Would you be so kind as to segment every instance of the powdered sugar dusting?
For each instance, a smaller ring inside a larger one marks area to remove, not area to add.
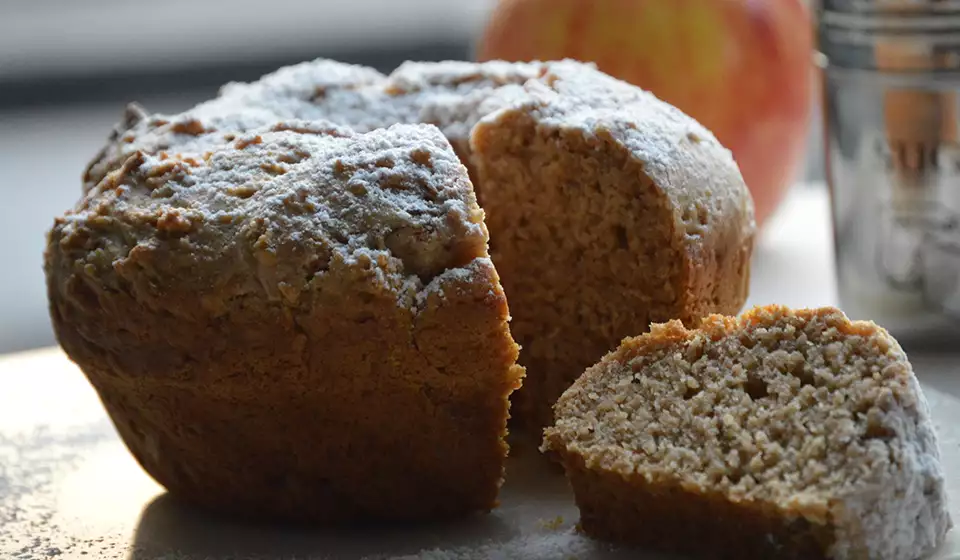
[[[223,136],[289,120],[334,122],[360,132],[366,132],[400,123],[431,123],[439,127],[451,141],[465,143],[472,125],[480,118],[479,107],[494,90],[508,84],[520,84],[536,76],[542,65],[538,63],[516,64],[500,62],[477,64],[458,62],[430,63],[406,63],[388,77],[368,68],[320,59],[283,68],[252,83],[232,83],[222,88],[220,96],[179,115],[170,116],[130,113],[102,153],[90,165],[85,182],[85,189],[92,188],[108,171],[120,165],[129,154],[137,150],[152,152],[167,149],[181,149],[202,144],[207,141],[197,137],[216,132]]]
[[[503,541],[492,541],[475,546],[446,549],[438,548],[426,549],[411,555],[395,556],[368,557],[364,560],[416,560],[505,560],[509,559],[530,560],[580,559],[587,560],[609,558],[618,551],[615,547],[592,540],[569,527],[562,530],[552,530],[544,529]],[[629,557],[637,558],[635,553]]]
[[[908,402],[905,410],[886,411],[884,424],[902,426],[907,434],[901,439],[892,439],[880,452],[887,457],[897,457],[900,461],[874,476],[880,479],[872,492],[848,492],[834,507],[834,516],[842,521],[838,529],[837,541],[832,552],[837,559],[855,558],[863,552],[857,547],[861,533],[867,535],[863,546],[872,558],[884,559],[917,558],[928,555],[942,542],[946,533],[953,525],[948,509],[944,468],[941,464],[941,453],[926,397],[916,377],[911,371],[905,378],[914,402]],[[894,341],[891,354],[906,363],[906,356]]]
[[[56,518],[56,490],[63,477],[74,469],[85,452],[111,438],[111,428],[105,420],[92,425],[72,426],[70,430],[53,430],[48,426],[38,426],[33,432],[15,434],[0,432],[0,556],[25,560],[37,560],[53,558],[73,558],[93,552],[94,557],[104,552],[96,541],[80,538],[65,531]]]
[[[695,245],[711,235],[711,228],[740,223],[739,237],[750,237],[754,229],[752,201],[729,151],[719,144],[713,134],[680,111],[643,90],[599,72],[593,65],[570,61],[511,63],[496,61],[481,63],[453,62],[427,63],[407,62],[386,77],[368,68],[321,59],[283,68],[251,84],[234,83],[224,87],[219,97],[176,117],[134,115],[88,170],[86,189],[91,188],[109,170],[120,165],[133,150],[153,152],[175,146],[198,150],[206,141],[202,136],[213,131],[227,135],[283,120],[294,119],[334,123],[362,132],[387,127],[395,123],[434,123],[465,157],[473,127],[486,119],[488,123],[517,110],[534,113],[542,126],[581,130],[584,135],[608,137],[618,143],[644,165],[644,170],[671,201],[682,229],[690,236],[689,243]]]
[[[448,290],[457,290],[464,291],[465,287],[471,285],[479,279],[482,270],[493,270],[493,262],[487,257],[476,259],[466,266],[459,268],[452,268],[445,271],[431,280],[424,288],[417,293],[416,300],[418,308],[423,308],[433,294],[442,299],[448,299]]]
[[[712,228],[738,227],[737,236],[749,239],[755,229],[752,200],[729,150],[722,146],[711,132],[676,108],[658,99],[652,94],[600,72],[592,66],[572,61],[546,63],[540,79],[528,81],[522,88],[503,88],[484,103],[491,112],[480,121],[479,127],[492,126],[518,112],[532,115],[540,127],[579,131],[583,136],[612,140],[631,155],[670,201],[678,222],[689,235],[688,243],[694,244],[709,236]]]
[[[239,293],[262,291],[271,299],[294,305],[315,276],[335,267],[359,267],[371,270],[382,286],[402,294],[419,287],[406,282],[411,275],[426,282],[446,269],[460,265],[461,254],[485,255],[487,236],[470,182],[446,138],[432,125],[398,125],[361,135],[321,122],[289,121],[235,133],[199,132],[204,123],[178,120],[171,123],[189,122],[195,130],[175,150],[139,151],[97,185],[53,231],[59,247],[74,248],[68,259],[88,266],[108,285],[123,271],[135,247],[165,248],[167,273],[201,289],[213,278],[247,279],[217,293],[225,300]],[[100,248],[91,254],[87,240],[95,239]]]

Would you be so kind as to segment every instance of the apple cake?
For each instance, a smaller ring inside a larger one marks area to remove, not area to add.
[[[134,106],[84,176],[88,191],[135,152],[158,153],[175,147],[195,149],[211,136],[230,138],[242,131],[284,120],[329,121],[363,133],[399,123],[428,123],[439,127],[468,168],[491,235],[490,252],[510,302],[512,333],[522,347],[520,359],[528,374],[513,406],[535,427],[550,424],[552,403],[583,371],[627,336],[647,331],[650,323],[678,319],[691,326],[709,313],[738,313],[746,298],[755,225],[752,202],[732,156],[698,123],[646,92],[597,71],[593,66],[572,61],[517,63],[405,63],[388,77],[364,67],[319,60],[280,69],[256,82],[227,84],[218,97],[176,116],[149,115]]]
[[[595,537],[642,544],[669,551],[700,554],[715,558],[844,559],[913,560],[932,553],[951,527],[937,442],[926,400],[904,352],[888,333],[871,322],[852,322],[836,309],[798,310],[772,306],[754,309],[739,318],[711,315],[695,330],[687,330],[678,320],[654,326],[648,334],[628,340],[590,369],[562,396],[556,406],[556,425],[546,430],[543,448],[562,462],[574,489],[584,531]]]
[[[180,131],[192,140],[126,152],[122,164],[108,168],[71,211],[56,220],[48,239],[45,264],[53,324],[62,347],[87,375],[128,447],[144,469],[176,496],[208,508],[257,517],[334,522],[354,520],[439,518],[494,508],[503,474],[508,397],[520,385],[519,349],[509,333],[507,301],[487,249],[488,234],[466,170],[441,132],[431,125],[399,125],[362,134],[317,121],[279,121],[269,127],[206,135],[189,124]],[[128,123],[146,117],[134,109]]]

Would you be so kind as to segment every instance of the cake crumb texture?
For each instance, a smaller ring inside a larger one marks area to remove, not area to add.
[[[738,318],[715,315],[705,318],[698,329],[688,330],[678,321],[655,325],[648,334],[627,340],[581,377],[556,404],[556,424],[546,430],[543,448],[561,459],[574,488],[584,531],[599,538],[643,543],[663,549],[726,558],[810,558],[911,560],[931,554],[951,527],[938,446],[927,403],[905,354],[889,333],[872,323],[850,321],[837,309],[796,310],[771,306],[753,309]]]

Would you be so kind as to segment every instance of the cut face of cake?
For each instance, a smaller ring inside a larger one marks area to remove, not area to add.
[[[572,61],[516,63],[406,63],[388,76],[364,67],[319,60],[277,70],[254,83],[226,85],[219,97],[177,116],[151,115],[132,107],[101,154],[90,165],[84,178],[87,191],[136,151],[153,154],[176,149],[200,150],[209,141],[221,142],[247,130],[291,119],[334,123],[362,133],[398,123],[431,123],[441,130],[469,171],[491,232],[491,252],[511,304],[512,330],[523,349],[519,360],[527,367],[527,380],[518,395],[519,413],[535,431],[551,422],[553,403],[581,372],[624,338],[647,330],[650,323],[678,319],[690,326],[709,313],[737,314],[746,299],[755,226],[751,197],[729,152],[706,130],[684,114],[642,90],[597,71],[593,66]]]
[[[229,136],[184,132],[194,140],[151,151],[134,151],[90,188],[74,209],[57,220],[50,234],[45,263],[53,323],[62,346],[90,379],[126,444],[147,471],[179,498],[233,514],[324,521],[435,518],[493,508],[503,474],[508,397],[520,384],[519,349],[509,334],[507,301],[487,252],[487,231],[467,173],[447,141],[433,125],[401,125],[364,134],[317,122],[286,122]]]
[[[574,488],[584,531],[597,537],[722,558],[813,558],[913,560],[931,553],[951,527],[937,442],[925,398],[905,354],[887,332],[871,323],[850,321],[837,309],[791,311],[782,307],[756,308],[739,318],[708,316],[698,330],[688,330],[677,321],[654,326],[649,334],[628,340],[583,375],[556,403],[556,425],[546,430],[543,447],[561,460]]]
[[[534,427],[550,425],[553,403],[587,367],[629,335],[646,331],[650,323],[678,319],[690,325],[711,312],[738,313],[747,295],[754,230],[752,203],[736,165],[711,134],[680,112],[640,90],[575,63],[554,63],[521,91],[506,88],[488,104],[503,106],[476,124],[471,143],[482,199],[492,234],[491,253],[500,271],[515,318],[511,330],[523,348],[522,361],[530,371],[520,396]]]

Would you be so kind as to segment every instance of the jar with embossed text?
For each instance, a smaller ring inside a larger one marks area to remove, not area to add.
[[[842,307],[852,318],[877,320],[905,343],[960,349],[960,85],[960,0],[822,0],[817,8],[824,95],[826,171],[832,201],[839,297]]]

